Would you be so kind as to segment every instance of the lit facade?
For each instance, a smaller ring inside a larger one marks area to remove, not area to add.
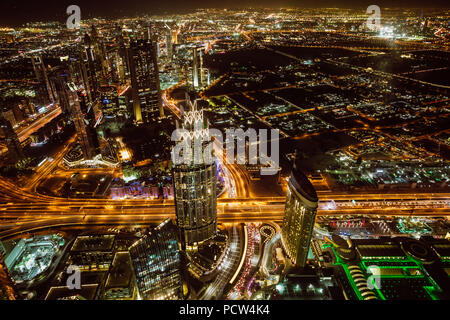
[[[91,27],[91,32],[90,34],[92,42],[92,47],[95,55],[96,61],[96,69],[98,76],[104,76],[108,74],[108,64],[106,60],[106,53],[105,44],[102,39],[104,39],[98,33],[97,29],[93,24]]]
[[[80,143],[83,153],[85,159],[93,159],[97,154],[93,139],[93,136],[88,134],[85,121],[83,115],[81,111],[80,103],[78,99],[78,95],[76,86],[72,82],[67,84],[68,89],[67,92],[69,96],[69,106],[75,126],[76,131],[80,140]]]
[[[131,42],[128,54],[130,69],[132,92],[134,116],[137,123],[149,123],[156,118],[164,115],[162,103],[157,60],[156,45],[154,41],[149,39],[145,40],[139,40]]]
[[[37,80],[40,84],[40,88],[43,92],[42,93],[46,92],[47,96],[44,95],[46,101],[49,101],[50,103],[54,103],[56,98],[55,93],[48,78],[47,69],[45,65],[41,56],[33,56],[31,59],[33,67],[34,72]]]
[[[177,224],[180,229],[183,244],[187,246],[194,246],[195,244],[212,238],[215,234],[217,227],[216,190],[216,170],[215,163],[211,165],[204,165],[193,167],[178,167],[174,169],[175,197]]]
[[[103,115],[103,116],[113,118],[119,113],[119,102],[117,88],[113,86],[102,86],[99,88],[99,92],[101,108]]]
[[[199,243],[212,238],[216,234],[217,224],[216,185],[217,181],[216,176],[216,166],[215,162],[209,163],[203,157],[203,153],[196,151],[194,144],[198,142],[203,145],[200,151],[204,150],[204,144],[210,140],[203,116],[203,112],[196,110],[195,102],[191,110],[183,114],[184,121],[183,128],[189,132],[192,153],[191,162],[178,165],[173,168],[177,225],[181,234],[180,238],[183,247],[194,247]]]
[[[173,46],[172,39],[173,41],[172,32],[170,28],[168,28],[166,32],[166,37],[167,55],[168,57],[172,62],[173,58]]]
[[[192,58],[193,56],[192,65],[192,84],[195,89],[201,88],[210,84],[209,70],[203,66],[203,57],[205,54],[205,47],[198,47],[193,49]]]
[[[288,183],[285,209],[281,235],[283,247],[291,260],[296,266],[304,267],[308,253],[318,205],[318,200],[316,192],[314,188],[306,176],[301,172],[295,163]]]
[[[93,103],[97,98],[98,91],[99,85],[98,80],[102,73],[97,71],[101,69],[100,61],[98,61],[96,53],[94,49],[93,42],[91,38],[88,34],[85,34],[84,39],[84,46],[82,51],[80,55],[80,73],[82,78],[83,86],[86,92],[89,102]]]
[[[182,298],[181,256],[177,239],[177,231],[175,226],[170,219],[168,219],[132,245],[129,249],[135,273],[140,298],[146,300],[174,300]]]

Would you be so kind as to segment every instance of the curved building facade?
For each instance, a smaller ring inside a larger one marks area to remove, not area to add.
[[[167,219],[136,242],[129,248],[130,255],[135,273],[140,298],[146,300],[177,300],[182,299],[182,263],[177,238],[177,230],[170,219]]]
[[[318,205],[318,200],[316,192],[314,188],[308,179],[301,171],[295,163],[288,183],[284,217],[281,234],[282,244],[288,256],[295,265],[302,267],[305,265],[308,253]]]
[[[196,111],[196,103],[194,103],[191,110],[183,114],[183,127],[186,131],[186,136],[184,137],[192,148],[192,152],[188,163],[178,164],[174,166],[173,173],[176,215],[177,225],[180,231],[180,238],[183,249],[195,249],[198,244],[215,236],[217,227],[216,186],[217,181],[216,174],[216,166],[215,161],[208,161],[204,158],[203,149],[208,143],[210,139],[206,124],[201,110]],[[196,150],[194,146],[197,142],[202,146],[201,150]]]
[[[191,246],[211,238],[215,235],[217,227],[216,192],[216,167],[214,163],[210,165],[201,165],[193,167],[187,166],[179,166],[174,169],[175,197],[177,224],[180,229],[182,242],[187,246]]]

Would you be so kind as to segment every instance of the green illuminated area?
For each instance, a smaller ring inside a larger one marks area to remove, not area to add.
[[[354,296],[355,297],[359,300],[364,300],[357,287],[349,271],[348,266],[342,259],[341,260],[337,254],[336,255],[335,248],[330,244],[323,244],[322,249],[330,248],[333,252],[336,259],[336,261],[334,265],[340,266],[344,271],[346,275],[347,281],[350,285],[353,292],[349,293],[345,285],[345,283],[343,283],[344,289],[351,300]]]
[[[364,273],[364,277],[367,279],[372,275],[369,268],[371,266],[379,267],[380,281],[379,289],[375,282],[373,291],[379,300],[438,300],[438,296],[441,291],[438,285],[427,275],[420,262],[408,257],[393,259],[385,259],[363,259],[358,265]],[[365,300],[359,291],[349,271],[349,264],[340,258],[331,244],[325,244],[323,248],[331,248],[334,254],[336,261],[334,265],[340,266],[345,272],[347,280],[354,292],[354,296],[359,300]]]
[[[435,298],[432,294],[432,292],[440,290],[435,288],[430,280],[426,275],[420,264],[409,258],[404,259],[394,260],[363,260],[360,264],[361,268],[367,275],[367,268],[372,265],[374,265],[380,268],[380,288],[374,287],[377,294],[382,300],[411,299],[427,300]]]

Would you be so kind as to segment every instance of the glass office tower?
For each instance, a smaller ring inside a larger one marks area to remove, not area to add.
[[[130,69],[133,104],[134,113],[136,122],[141,123],[149,123],[158,118],[164,116],[162,104],[156,48],[156,42],[152,39],[140,40],[131,42],[128,51]]]
[[[284,249],[291,260],[296,266],[304,267],[308,253],[318,205],[318,200],[316,192],[314,188],[308,179],[301,171],[295,162],[290,177],[288,184],[285,208],[282,229],[282,241]]]
[[[189,163],[177,164],[173,170],[177,225],[180,231],[180,238],[183,249],[195,249],[198,244],[215,236],[217,225],[216,188],[217,179],[216,176],[216,166],[215,161],[209,161],[204,158],[204,153],[205,147],[210,141],[209,132],[203,116],[202,110],[196,110],[196,103],[194,103],[191,110],[183,114],[183,127],[186,131],[187,135],[192,151]],[[195,148],[196,142],[202,146],[201,151]]]
[[[170,219],[168,219],[132,245],[129,249],[131,258],[135,273],[140,298],[146,300],[176,300],[182,298],[181,256],[177,239],[177,231],[176,227]]]

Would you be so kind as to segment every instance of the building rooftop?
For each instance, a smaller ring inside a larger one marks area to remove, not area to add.
[[[98,284],[90,284],[86,285],[82,285],[80,289],[70,289],[66,286],[55,287],[51,287],[44,300],[60,300],[75,296],[83,298],[87,300],[94,300],[98,288]]]
[[[122,252],[116,252],[112,265],[111,270],[108,276],[105,286],[105,290],[113,288],[121,288],[128,287],[132,278],[133,271],[132,270],[131,261],[129,252],[126,251]]]
[[[114,235],[98,235],[94,236],[78,236],[73,245],[71,250],[72,252],[89,251],[111,251],[112,249],[115,237]]]
[[[317,194],[313,186],[309,180],[306,176],[301,170],[297,163],[294,163],[290,179],[291,182],[299,193],[301,194],[307,199],[313,202],[317,202],[318,200]]]

